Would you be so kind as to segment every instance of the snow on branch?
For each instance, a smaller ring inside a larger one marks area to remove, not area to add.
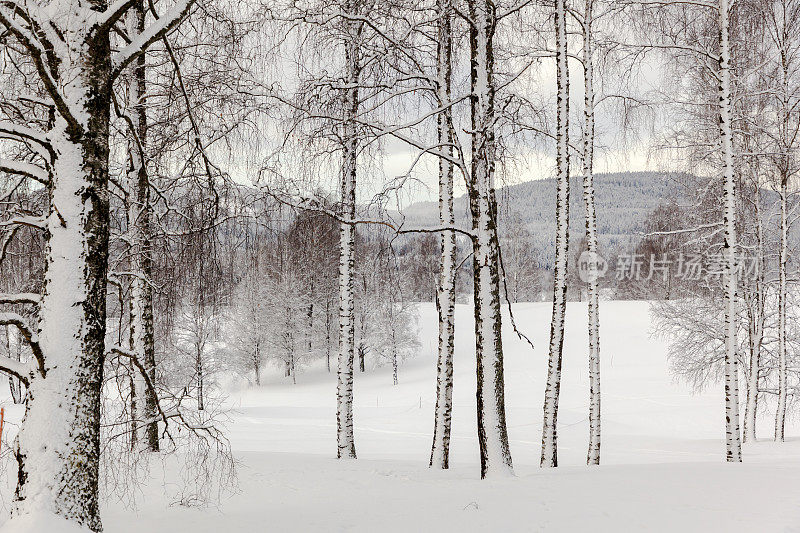
[[[0,158],[0,171],[23,176],[30,178],[40,183],[45,184],[49,183],[49,177],[46,171],[38,166],[30,163]]]
[[[31,141],[49,149],[51,144],[43,133],[27,127],[17,125],[7,121],[0,121],[0,135],[4,135],[9,136],[17,140]]]
[[[330,217],[341,224],[356,225],[379,225],[384,226],[399,234],[422,233],[440,233],[450,231],[475,239],[475,235],[472,231],[453,226],[443,226],[424,228],[404,228],[402,223],[398,224],[393,221],[388,220],[346,217],[335,210],[325,206],[316,199],[303,196],[295,198],[277,191],[272,190],[268,187],[262,187],[263,191],[281,204],[293,209],[321,213]]]
[[[194,0],[179,0],[174,6],[147,28],[114,56],[113,63],[112,80],[132,61],[140,55],[145,52],[148,47],[156,41],[161,39],[165,36],[179,24],[187,14],[194,3]]]
[[[41,298],[39,294],[33,293],[26,293],[8,294],[0,293],[0,304],[28,304],[39,305]]]
[[[126,13],[134,4],[134,0],[119,0],[108,6],[106,11],[99,15],[97,22],[101,30],[105,30],[109,29],[126,14]]]
[[[46,222],[44,217],[28,216],[17,216],[19,217],[14,217],[6,221],[0,222],[0,228],[3,228],[17,226],[26,226],[38,229],[44,229],[46,226]]]
[[[44,356],[39,343],[38,336],[33,330],[25,318],[17,313],[5,312],[0,314],[0,325],[10,325],[15,326],[22,335],[26,342],[29,346],[36,361],[41,375],[44,376],[46,372],[45,367]],[[3,357],[0,361],[0,370],[5,370],[15,375],[26,382],[31,369],[28,365]]]
[[[27,385],[29,384],[29,375],[31,368],[27,363],[21,362],[5,356],[0,356],[0,371],[13,375],[19,379]]]

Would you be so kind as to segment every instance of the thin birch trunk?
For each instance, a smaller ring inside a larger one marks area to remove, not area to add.
[[[455,231],[441,233],[440,274],[436,297],[439,320],[436,405],[434,430],[430,466],[447,470],[449,466],[449,452],[452,412],[454,336],[456,239]],[[437,84],[439,105],[447,104],[451,98],[452,58],[452,0],[438,0],[437,6],[438,14]],[[439,220],[443,227],[453,226],[455,222],[453,199],[453,163],[443,158],[439,158]],[[449,107],[437,117],[439,148],[447,155],[453,155],[452,112]]]
[[[788,222],[788,181],[790,173],[790,157],[792,128],[791,123],[792,108],[789,99],[790,88],[789,83],[790,74],[789,69],[789,58],[787,53],[785,39],[789,37],[784,32],[784,36],[780,43],[781,70],[780,87],[780,120],[779,129],[782,154],[780,160],[780,232],[778,306],[778,404],[776,412],[775,429],[774,437],[776,441],[783,441],[784,437],[787,397],[787,341],[786,337],[787,315],[787,272],[789,231]],[[784,5],[784,14],[787,7]]]
[[[131,249],[131,270],[133,274],[131,285],[130,324],[130,341],[131,349],[143,366],[151,383],[155,383],[155,343],[153,320],[152,255],[152,207],[150,201],[150,185],[143,150],[147,142],[146,85],[145,73],[146,57],[144,53],[134,62],[133,75],[129,85],[130,117],[133,130],[129,144],[129,160],[128,179],[130,196],[128,204],[128,214]],[[136,391],[142,397],[137,402],[141,415],[137,412],[132,413],[138,424],[142,420],[150,420],[145,427],[146,447],[151,451],[159,451],[157,412],[157,399],[154,392],[148,388],[143,377],[139,376],[135,381]],[[130,15],[129,33],[133,36],[141,34],[145,27],[145,4],[140,0],[135,3]]]
[[[195,363],[196,367],[195,369],[196,373],[197,389],[197,402],[198,410],[204,410],[204,379],[203,350],[202,345],[198,342],[196,345],[196,359]]]
[[[724,288],[725,358],[724,366],[725,382],[726,456],[727,462],[741,462],[741,445],[739,419],[736,305],[737,283],[737,267],[736,193],[733,160],[733,146],[731,116],[731,58],[729,38],[730,34],[729,24],[730,8],[728,0],[719,0],[718,8],[719,40],[719,122],[723,161],[724,209],[723,233],[724,243],[723,249],[725,260],[723,280]]]
[[[756,426],[758,402],[760,370],[760,362],[765,320],[765,262],[763,228],[760,207],[760,189],[757,183],[755,189],[755,212],[757,228],[757,245],[758,271],[756,279],[755,301],[750,305],[749,332],[750,355],[745,416],[743,431],[743,442],[756,442]]]
[[[555,13],[557,84],[557,150],[556,251],[554,271],[554,294],[550,335],[548,369],[543,410],[543,434],[540,467],[558,467],[557,450],[557,418],[561,376],[564,323],[566,309],[569,211],[569,147],[568,143],[569,85],[565,0],[557,0]]]
[[[355,344],[354,289],[354,264],[355,229],[353,224],[347,221],[340,223],[339,294],[340,303],[339,324],[339,343],[337,381],[337,458],[356,458],[353,423],[353,384]],[[357,154],[357,132],[355,120],[358,112],[358,84],[360,80],[360,52],[359,41],[360,27],[359,23],[347,21],[347,41],[345,45],[346,80],[348,86],[345,90],[345,114],[343,128],[343,159],[341,179],[341,202],[344,210],[343,217],[350,220],[355,218]],[[355,0],[351,0],[347,5],[348,11],[356,11],[353,4]]]
[[[779,268],[778,315],[778,402],[775,425],[775,441],[784,441],[784,432],[786,413],[787,391],[787,362],[786,339],[787,287],[786,271],[788,256],[787,186],[787,180],[785,174],[781,182],[780,199],[780,235]]]
[[[592,23],[594,0],[586,0],[583,25],[584,107],[583,160],[583,180],[587,249],[594,262],[598,257],[598,247],[595,198],[593,183],[593,160],[595,125],[594,117],[593,50],[594,45]],[[601,431],[600,362],[599,329],[599,302],[598,277],[592,269],[588,281],[589,370],[590,387],[589,410],[589,445],[587,457],[587,465],[598,465],[600,461]]]
[[[469,0],[471,58],[471,95],[472,155],[469,195],[473,232],[474,305],[476,338],[478,439],[480,448],[482,478],[492,475],[513,475],[513,471],[505,418],[502,338],[499,280],[499,247],[496,228],[496,199],[494,193],[495,140],[494,135],[495,112],[494,107],[493,37],[497,21],[493,2],[489,0]]]

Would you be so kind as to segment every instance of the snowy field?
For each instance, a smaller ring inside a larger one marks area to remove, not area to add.
[[[586,304],[569,303],[559,419],[559,468],[545,471],[538,467],[550,304],[520,304],[515,307],[516,322],[533,337],[535,352],[505,327],[506,402],[515,478],[480,481],[476,433],[474,357],[471,307],[458,306],[451,471],[428,470],[434,410],[436,317],[432,304],[420,307],[421,354],[401,365],[399,386],[391,386],[391,368],[384,367],[356,375],[355,410],[357,461],[335,460],[335,375],[313,369],[299,375],[296,387],[275,376],[260,388],[230,392],[229,405],[233,411],[229,434],[238,460],[239,492],[225,497],[218,507],[199,509],[175,505],[172,472],[155,467],[133,510],[112,499],[101,510],[107,532],[346,531],[800,531],[800,442],[797,421],[791,421],[786,444],[770,443],[772,415],[765,412],[758,430],[763,442],[744,445],[744,464],[730,465],[724,462],[722,385],[696,395],[669,376],[664,343],[649,338],[649,305],[641,302],[604,302],[601,307],[602,396],[603,430],[601,467],[584,467],[588,432],[587,415]],[[11,486],[6,482],[2,501],[7,508]],[[21,415],[19,408],[10,408],[12,423]]]

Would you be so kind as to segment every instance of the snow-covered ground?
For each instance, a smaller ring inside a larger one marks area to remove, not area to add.
[[[334,531],[771,531],[800,530],[800,441],[794,420],[788,427],[789,442],[779,445],[771,442],[771,413],[765,413],[759,428],[762,442],[744,445],[744,464],[730,465],[724,462],[722,385],[696,394],[670,377],[663,342],[649,338],[650,321],[646,302],[602,302],[601,309],[602,399],[603,426],[602,467],[586,468],[587,420],[586,304],[569,303],[559,420],[559,469],[539,470],[543,391],[550,306],[544,303],[515,305],[515,321],[535,341],[535,352],[505,327],[506,407],[516,478],[480,481],[475,412],[475,382],[471,307],[458,306],[451,471],[428,470],[434,409],[436,316],[432,305],[420,306],[422,353],[400,366],[400,385],[393,386],[388,366],[355,375],[355,424],[358,461],[335,460],[335,374],[312,370],[300,375],[296,386],[277,377],[260,388],[230,393],[232,447],[240,463],[238,492],[225,498],[218,507],[198,509],[173,505],[172,473],[154,468],[151,482],[143,488],[134,510],[112,500],[101,511],[107,532]]]

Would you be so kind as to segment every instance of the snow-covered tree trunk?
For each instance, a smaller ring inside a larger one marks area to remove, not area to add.
[[[557,455],[557,417],[561,375],[564,322],[566,310],[569,210],[569,143],[568,138],[569,116],[569,83],[567,47],[566,14],[565,0],[557,0],[555,13],[557,85],[557,188],[556,211],[556,251],[554,271],[554,294],[550,335],[548,368],[543,411],[543,432],[540,465],[544,467],[554,467],[558,466]]]
[[[60,80],[64,104],[73,114],[67,120],[60,112],[50,133],[53,147],[53,175],[49,190],[50,205],[47,220],[46,272],[39,314],[38,342],[47,364],[31,380],[24,418],[15,445],[19,474],[13,509],[14,514],[51,512],[96,531],[101,530],[98,502],[100,397],[105,355],[106,299],[106,278],[109,235],[108,172],[109,92],[108,81],[111,68],[108,36],[80,29],[84,37],[68,44],[70,53],[61,57]]]
[[[359,107],[358,90],[361,69],[359,40],[360,24],[347,21],[347,35],[345,45],[345,82],[348,86],[344,89],[345,113],[343,124],[343,157],[340,189],[343,221],[340,225],[339,294],[339,341],[337,383],[337,457],[342,458],[356,458],[353,423],[353,384],[355,345],[354,286],[354,267],[355,227],[350,221],[355,219],[356,209],[357,133],[356,119]],[[354,0],[350,0],[347,4],[348,11],[355,11],[353,7]]]
[[[143,152],[147,139],[146,88],[145,72],[146,58],[142,53],[134,63],[133,74],[129,86],[131,140],[129,144],[129,164],[128,173],[129,193],[128,210],[131,267],[130,340],[131,350],[136,356],[147,373],[151,383],[155,383],[155,341],[153,323],[152,255],[152,207],[150,201],[150,184]],[[150,421],[145,428],[146,447],[152,451],[159,451],[157,412],[157,399],[154,392],[146,387],[145,381],[140,375],[136,385],[137,393],[142,397],[137,401],[141,415],[135,413],[136,418]],[[145,13],[144,2],[138,0],[129,14],[129,35],[134,36],[140,35],[145,29]]]
[[[109,244],[109,126],[112,84],[117,75],[141,54],[148,45],[167,33],[187,13],[191,2],[181,1],[143,33],[112,54],[110,32],[132,3],[116,3],[110,8],[106,0],[53,0],[42,6],[30,1],[23,17],[15,4],[0,4],[0,25],[23,46],[52,107],[52,118],[46,136],[30,129],[11,130],[11,135],[30,142],[49,163],[48,172],[44,173],[48,196],[48,212],[43,222],[46,237],[44,282],[35,332],[19,314],[0,313],[0,324],[13,324],[22,332],[34,355],[32,365],[21,365],[5,358],[0,365],[29,382],[25,414],[13,448],[18,465],[18,481],[11,514],[54,513],[77,525],[99,532],[102,528],[98,508],[101,396],[105,350],[107,279]]]
[[[583,193],[584,201],[587,250],[593,262],[598,258],[598,245],[594,187],[593,186],[593,160],[595,125],[594,120],[594,96],[593,47],[593,10],[594,0],[586,0],[583,23],[583,49],[582,53],[584,73],[584,120],[583,143]],[[601,426],[599,319],[599,302],[598,277],[592,268],[588,280],[589,371],[590,388],[589,407],[589,445],[586,464],[597,465],[600,461]]]
[[[736,304],[737,286],[737,265],[736,194],[733,155],[733,130],[731,120],[731,85],[730,19],[730,8],[728,0],[719,0],[718,7],[719,44],[719,126],[722,154],[724,220],[723,233],[724,242],[723,249],[725,259],[723,280],[724,290],[725,358],[724,367],[725,389],[726,449],[726,458],[728,462],[741,462],[741,445],[739,421],[738,388]]]
[[[454,338],[456,237],[454,231],[441,232],[441,251],[439,281],[436,294],[439,319],[437,383],[434,434],[430,462],[430,466],[445,469],[449,468],[449,451],[452,411],[453,369]],[[452,57],[452,0],[437,0],[438,28],[437,71],[437,92],[440,105],[449,102],[451,97]],[[444,158],[439,158],[439,219],[442,227],[452,227],[455,223],[453,200],[453,163]],[[437,117],[439,149],[448,155],[452,155],[454,142],[450,125],[452,112],[449,107]]]
[[[778,402],[776,416],[774,437],[776,441],[783,441],[786,412],[787,390],[787,361],[786,338],[787,292],[787,278],[786,274],[788,255],[788,236],[787,199],[787,176],[783,175],[781,180],[780,193],[780,232],[778,304]]]
[[[471,98],[472,154],[470,182],[468,187],[473,233],[474,302],[477,373],[477,416],[482,478],[492,475],[513,474],[505,417],[501,311],[499,283],[499,247],[496,224],[496,200],[494,192],[495,149],[494,126],[495,115],[494,102],[495,93],[494,76],[493,39],[497,22],[494,3],[490,0],[469,0],[471,58]]]

